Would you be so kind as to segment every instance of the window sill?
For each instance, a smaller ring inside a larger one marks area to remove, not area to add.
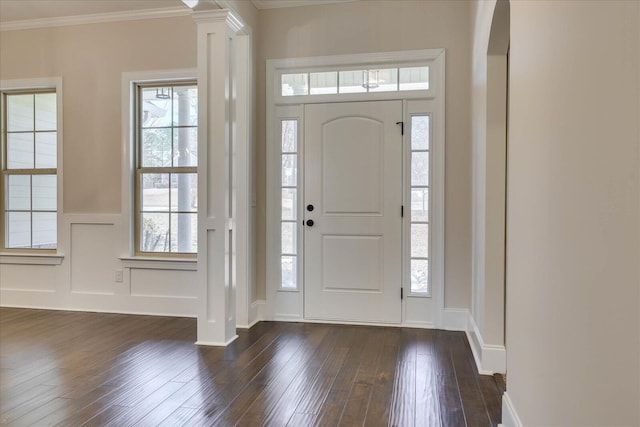
[[[30,265],[61,265],[65,255],[55,253],[47,254],[19,253],[14,253],[4,252],[0,254],[0,264]]]
[[[124,268],[145,269],[174,270],[197,271],[197,259],[193,258],[175,258],[137,257],[120,257],[120,259]]]
[[[411,293],[411,292],[405,297],[412,298],[432,298],[431,293],[426,292],[422,293],[416,292]]]

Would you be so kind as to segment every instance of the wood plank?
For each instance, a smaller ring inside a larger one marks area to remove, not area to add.
[[[503,383],[498,378],[479,376],[465,334],[457,332],[395,328],[268,322],[261,322],[249,330],[238,332],[239,338],[227,348],[194,346],[196,319],[0,308],[0,425],[102,426],[107,425],[169,426],[284,425],[292,426],[381,425],[445,427],[452,426],[489,426],[500,422]]]
[[[491,424],[489,418],[483,397],[478,384],[478,375],[476,366],[472,357],[469,357],[470,348],[467,349],[468,345],[464,333],[457,333],[450,336],[451,347],[450,349],[457,380],[460,396],[463,407],[466,422],[468,427],[484,427]]]
[[[438,331],[435,338],[436,342],[435,350],[434,354],[438,368],[438,376],[436,382],[436,392],[439,397],[439,410],[442,426],[466,426],[460,393],[450,349],[450,340],[451,332]]]

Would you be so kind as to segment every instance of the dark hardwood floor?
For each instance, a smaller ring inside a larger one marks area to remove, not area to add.
[[[498,378],[479,376],[464,333],[432,330],[262,322],[247,331],[240,331],[238,339],[227,348],[199,347],[193,344],[196,338],[196,319],[1,308],[0,316],[0,424],[10,426],[52,425],[69,426],[197,426],[201,425],[280,426],[492,426],[500,422],[502,385]]]

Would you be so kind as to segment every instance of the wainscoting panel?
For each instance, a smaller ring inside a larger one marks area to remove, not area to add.
[[[169,298],[178,298],[195,299],[197,296],[197,271],[171,270],[135,269],[131,268],[130,271],[131,296],[145,296]]]
[[[79,293],[114,295],[115,272],[116,270],[114,244],[114,224],[85,224],[71,223],[71,261],[71,292]]]
[[[196,317],[197,267],[195,263],[160,261],[130,257],[120,215],[104,214],[66,214],[62,217],[57,254],[22,255],[0,254],[0,306],[50,309]]]
[[[56,278],[58,271],[58,267],[51,265],[37,265],[29,266],[21,264],[2,264],[0,267],[0,291],[10,291],[55,292]]]

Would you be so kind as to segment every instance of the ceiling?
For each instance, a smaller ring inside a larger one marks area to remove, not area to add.
[[[0,0],[0,22],[4,23],[16,21],[39,20],[87,15],[112,14],[133,11],[150,11],[159,9],[186,8],[181,0]],[[331,3],[337,3],[354,0],[251,0],[255,7],[259,9],[267,9]]]

